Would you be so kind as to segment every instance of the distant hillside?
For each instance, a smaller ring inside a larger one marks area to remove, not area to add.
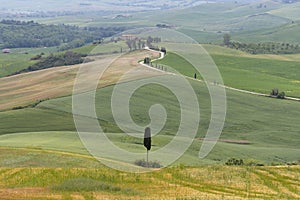
[[[0,5],[1,10],[0,15],[21,16],[47,16],[55,14],[56,15],[68,15],[76,13],[79,14],[84,14],[92,12],[97,12],[98,15],[101,15],[110,13],[132,13],[142,11],[164,10],[168,9],[190,7],[198,5],[206,2],[202,0],[165,0],[162,4],[160,0],[117,0],[113,1],[107,0],[77,0],[69,1],[65,0],[55,1],[43,1],[43,3],[38,0],[28,0],[20,1],[16,0],[6,1],[5,5]]]
[[[124,30],[124,28],[116,28],[112,27],[102,28],[94,28],[92,27],[83,29],[75,26],[63,25],[45,25],[37,23],[30,21],[27,22],[11,20],[2,20],[0,23],[0,47],[5,48],[20,48],[43,47],[47,47],[58,46],[63,44],[68,43],[70,48],[78,47],[95,40],[100,40],[101,38],[111,36],[119,32]]]
[[[300,25],[300,21],[297,21],[277,27],[273,28],[269,28],[255,31],[251,31],[238,33],[233,34],[233,39],[236,40],[243,42],[256,42],[254,43],[261,42],[287,42],[295,44],[299,44],[300,43],[299,39]]]
[[[296,2],[298,3],[292,3],[286,4],[277,9],[275,9],[269,12],[270,14],[283,17],[288,18],[292,20],[300,20],[300,11],[299,13],[300,7],[300,2]]]

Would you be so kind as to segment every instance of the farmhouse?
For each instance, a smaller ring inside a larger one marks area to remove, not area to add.
[[[2,52],[3,53],[10,53],[11,51],[12,50],[5,48],[7,49],[3,49]]]

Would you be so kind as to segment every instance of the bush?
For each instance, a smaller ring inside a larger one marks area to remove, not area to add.
[[[149,168],[160,168],[164,167],[158,162],[156,161],[152,162],[154,161],[150,161],[149,164]],[[147,164],[148,163],[144,160],[136,160],[134,164],[138,166],[144,167],[148,167]]]
[[[280,92],[277,96],[277,98],[281,99],[285,99],[285,92]]]
[[[242,159],[230,158],[225,164],[229,166],[234,166],[232,165],[239,166],[244,165],[244,161]]]
[[[279,92],[279,90],[277,89],[272,89],[271,94],[271,96],[276,97],[279,99],[285,99],[286,94],[284,93],[286,92]]]
[[[300,160],[296,161],[292,161],[287,163],[287,165],[291,165],[289,166],[294,165],[300,165]]]

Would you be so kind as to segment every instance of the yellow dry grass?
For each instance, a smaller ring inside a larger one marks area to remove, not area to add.
[[[3,78],[0,79],[0,110],[5,110],[20,106],[26,106],[37,101],[64,96],[71,95],[73,88],[74,82],[77,72],[80,66],[87,74],[84,78],[88,81],[99,74],[89,72],[97,71],[111,63],[113,56],[108,56],[106,57],[96,57],[94,62],[87,63],[80,65],[58,67],[54,68],[22,74]],[[158,53],[147,51],[136,51],[124,55],[113,62],[103,75],[100,82],[101,87],[114,84],[119,80],[122,75],[133,68],[137,68],[136,73],[131,75],[128,79],[144,78],[158,74],[159,72],[145,68],[139,65],[137,62],[145,57],[159,57]]]
[[[84,199],[88,196],[92,199],[132,199],[136,200],[141,199],[299,199],[300,192],[299,188],[300,184],[300,179],[296,179],[295,175],[299,176],[300,170],[300,166],[264,167],[246,167],[224,166],[203,166],[201,167],[175,167],[153,172],[149,174],[134,174],[118,172],[107,168],[91,169],[79,169],[75,168],[69,169],[28,168],[20,169],[0,169],[3,174],[0,178],[0,196],[10,199]],[[102,191],[87,191],[83,192],[59,191],[53,190],[52,186],[64,180],[55,180],[53,176],[60,177],[63,179],[70,179],[84,176],[96,180],[102,181],[102,176],[104,181],[124,189],[132,189],[135,193],[129,193]],[[29,173],[36,177],[39,177],[38,181],[45,186],[42,187],[30,181],[35,178],[27,177]],[[18,186],[22,181],[23,187]],[[15,183],[18,187],[12,187]],[[32,188],[32,184],[37,186]],[[111,179],[111,182],[107,181]]]

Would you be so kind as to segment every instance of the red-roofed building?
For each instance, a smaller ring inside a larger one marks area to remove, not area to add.
[[[5,48],[7,49],[3,49],[2,52],[3,53],[10,53],[11,51],[12,50]]]

